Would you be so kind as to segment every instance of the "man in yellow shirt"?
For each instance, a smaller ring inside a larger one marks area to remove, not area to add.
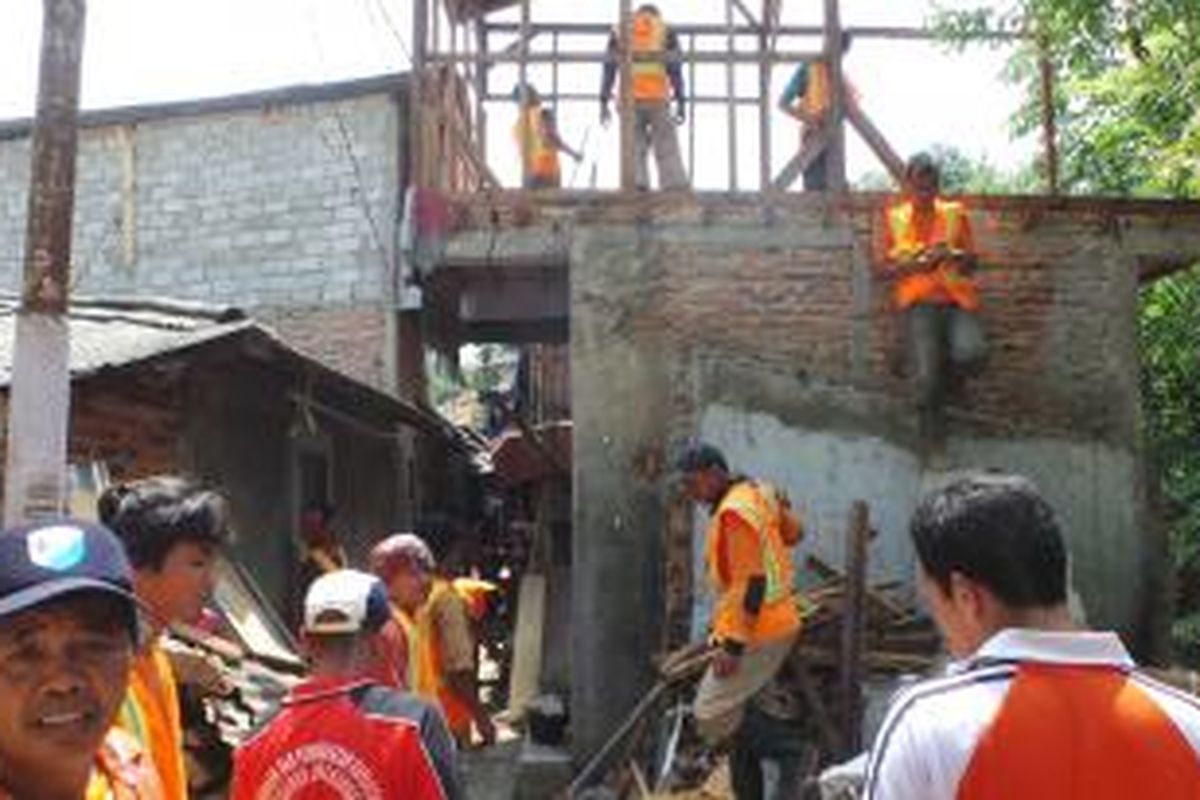
[[[457,741],[465,747],[472,743],[472,728],[477,729],[485,745],[495,743],[495,727],[479,697],[476,676],[476,641],[472,630],[467,600],[448,578],[437,575],[434,556],[424,540],[410,532],[387,537],[374,547],[371,554],[372,571],[387,585],[390,598],[404,615],[402,624],[407,636],[410,686],[418,695],[438,705]]]
[[[217,552],[228,536],[224,502],[218,494],[176,477],[160,476],[111,487],[99,500],[100,519],[120,538],[134,570],[134,589],[139,600],[148,611],[148,638],[135,658],[128,693],[118,723],[149,750],[161,780],[167,800],[187,800],[187,781],[183,757],[183,740],[177,689],[171,665],[157,639],[171,622],[196,623],[214,589],[214,571]]]
[[[138,745],[111,726],[121,704],[138,635],[138,613],[132,592],[130,568],[119,542],[102,526],[66,520],[21,526],[0,533],[0,800],[159,800],[161,794],[153,766]]]

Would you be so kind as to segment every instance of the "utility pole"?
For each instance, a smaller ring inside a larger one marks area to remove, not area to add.
[[[80,77],[87,0],[43,0],[43,25],[36,115],[32,136],[32,161],[21,298],[16,320],[5,477],[5,525],[63,514],[67,503],[67,443],[70,401],[68,306]]]

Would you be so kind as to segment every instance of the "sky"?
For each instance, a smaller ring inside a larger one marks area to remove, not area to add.
[[[82,89],[84,109],[213,96],[273,87],[374,75],[406,69],[411,32],[408,0],[89,0]],[[902,156],[939,142],[1006,168],[1030,159],[1038,143],[1009,141],[1007,120],[1019,103],[1019,93],[999,78],[1008,51],[983,47],[948,53],[933,43],[859,39],[846,60],[846,71],[859,93],[864,108]],[[34,0],[0,0],[0,119],[31,116],[35,101],[42,4]],[[564,139],[584,147],[587,157],[580,169],[567,162],[563,179],[574,187],[613,185],[617,131],[597,125],[595,102],[562,104],[557,111]],[[701,188],[728,187],[725,111],[711,107],[698,112],[694,145],[696,185]],[[843,24],[919,25],[932,10],[932,0],[842,0]],[[510,103],[489,103],[489,161],[503,183],[517,182],[511,132],[515,112]],[[532,0],[535,21],[612,21],[617,0]],[[757,187],[757,114],[749,108],[738,117],[739,187]],[[719,0],[657,0],[667,20],[723,22],[725,4]],[[772,123],[773,161],[778,170],[799,141],[795,123],[777,114]],[[819,24],[822,3],[817,0],[784,0],[784,21],[793,24]],[[560,87],[595,93],[599,67],[588,65],[561,70]],[[881,169],[864,146],[851,135],[847,163],[852,178]],[[701,91],[723,89],[725,77],[721,66],[699,70],[696,83]],[[495,88],[504,90],[514,84],[516,70],[499,66],[494,73]],[[736,79],[745,92],[757,90],[756,67],[747,67]],[[779,94],[791,70],[781,64],[773,73],[772,94]],[[601,49],[603,41],[586,39],[562,44],[590,51]],[[817,42],[797,39],[780,44],[790,50],[813,50]],[[548,71],[531,70],[533,82],[549,85]],[[943,6],[973,5],[986,0],[940,0]],[[686,129],[679,129],[686,159],[692,141]],[[497,18],[516,20],[515,12]]]

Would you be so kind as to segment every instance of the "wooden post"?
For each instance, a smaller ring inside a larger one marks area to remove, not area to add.
[[[824,50],[829,70],[830,82],[830,104],[827,123],[828,139],[826,158],[827,181],[829,189],[841,191],[846,188],[844,109],[845,101],[842,68],[842,29],[840,18],[839,0],[825,0],[825,35]]]
[[[1056,111],[1054,81],[1054,67],[1048,44],[1044,38],[1039,41],[1040,58],[1039,58],[1041,105],[1045,154],[1045,171],[1048,194],[1055,195],[1059,194],[1059,172],[1056,125]]]
[[[60,516],[66,508],[68,436],[70,399],[68,302],[77,145],[77,118],[86,11],[86,0],[44,0],[37,106],[32,138],[31,173],[25,243],[23,285],[16,321],[5,481],[5,526],[27,520]]]
[[[695,178],[696,134],[696,121],[695,116],[698,105],[693,101],[692,107],[687,117],[688,133],[688,175],[689,185],[694,186]],[[691,90],[694,98],[696,94],[696,62],[694,58],[696,50],[696,34],[689,34],[688,55],[689,53],[687,85]]]
[[[424,115],[424,91],[427,45],[428,21],[428,0],[413,0],[412,41],[412,68],[410,78],[408,116],[411,133],[408,144],[410,165],[409,177],[411,185],[422,186],[427,184],[424,161],[426,140],[426,127]]]
[[[842,634],[840,687],[842,733],[844,750],[843,754],[848,756],[858,752],[860,745],[862,651],[864,626],[867,571],[867,549],[870,533],[869,509],[864,501],[856,500],[851,507],[846,543],[846,570],[847,582]]]
[[[487,121],[484,101],[488,93],[488,73],[489,67],[486,62],[486,55],[488,47],[488,39],[487,32],[482,15],[474,21],[476,38],[475,49],[476,58],[474,79],[475,83],[475,135],[482,163],[486,165],[488,149],[487,138]]]
[[[620,27],[618,109],[620,124],[620,186],[622,190],[632,190],[635,186],[636,180],[634,139],[635,133],[632,85],[632,46],[633,24],[632,0],[620,0]]]
[[[772,52],[775,43],[771,34],[775,26],[771,11],[771,0],[763,0],[761,32],[759,38],[760,56],[761,54],[759,81],[759,111],[760,117],[759,136],[760,158],[759,181],[760,191],[768,191],[771,187],[772,154],[771,149],[771,92]]]
[[[732,56],[736,49],[735,25],[733,0],[726,0],[726,7],[727,53],[730,57],[726,61],[727,127],[727,149],[729,190],[738,191],[738,153],[736,87],[735,67]]]
[[[530,48],[530,0],[521,0],[519,41],[520,45],[520,59],[518,69],[518,121],[520,134],[521,184],[523,188],[530,185],[531,172],[530,149],[527,145],[532,134],[527,113],[528,93],[528,59]]]

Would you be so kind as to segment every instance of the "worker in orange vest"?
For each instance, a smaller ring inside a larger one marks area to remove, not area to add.
[[[568,153],[577,162],[582,161],[582,154],[572,148],[561,139],[557,127],[554,112],[543,107],[540,96],[534,86],[526,84],[523,102],[520,84],[513,88],[513,98],[519,109],[518,117],[513,129],[514,139],[522,158],[525,177],[524,187],[530,189],[561,188],[561,173],[558,152]]]
[[[806,191],[818,191],[827,188],[826,158],[824,152],[823,135],[831,102],[831,83],[828,63],[824,58],[809,62],[801,62],[796,68],[778,102],[779,110],[802,123],[800,147],[802,151],[808,148],[820,148],[822,152],[813,159],[803,173],[803,186]],[[843,56],[849,50],[852,42],[851,34],[844,32],[841,42]],[[857,93],[847,84],[846,103],[857,103]]]
[[[1053,510],[1028,479],[993,473],[967,476],[927,495],[920,503],[909,526],[918,561],[918,586],[956,663],[949,676],[915,684],[896,698],[874,742],[866,775],[868,800],[973,800],[1004,797],[1028,800],[1111,800],[1200,797],[1200,704],[1196,697],[1163,685],[1138,672],[1116,633],[1083,631],[1075,625],[1068,607],[1067,551]]]
[[[634,56],[631,92],[633,100],[636,175],[635,182],[639,189],[649,189],[648,160],[649,151],[654,150],[659,186],[663,189],[686,189],[689,184],[681,156],[675,127],[685,121],[685,90],[680,61],[680,49],[677,36],[664,21],[657,7],[648,3],[640,5],[633,16],[631,49]],[[608,58],[604,65],[600,93],[600,117],[602,124],[607,124],[611,116],[609,105],[617,75],[621,49],[621,32],[614,29],[608,41]],[[639,55],[664,56],[665,60],[635,60]],[[673,96],[676,108],[675,116],[670,115],[669,104]]]
[[[891,282],[894,307],[906,317],[921,430],[924,440],[940,444],[943,434],[943,404],[949,366],[963,370],[979,368],[986,354],[986,340],[978,318],[979,296],[973,275],[977,261],[968,212],[963,203],[939,197],[941,172],[929,154],[915,155],[906,166],[903,194],[885,208],[883,270]]]
[[[802,527],[785,494],[769,484],[731,473],[723,454],[711,445],[696,443],[686,449],[677,462],[689,498],[712,512],[705,541],[705,559],[711,587],[715,595],[710,640],[718,648],[698,687],[693,709],[699,733],[712,745],[731,740],[730,773],[737,800],[760,800],[763,796],[763,761],[775,761],[779,768],[780,797],[798,797],[805,746],[795,696],[778,678],[800,634],[801,618],[795,602],[791,548],[801,539]]]
[[[485,746],[496,742],[496,729],[479,697],[476,676],[476,645],[468,599],[456,589],[451,581],[437,574],[434,556],[425,541],[411,532],[389,536],[374,547],[370,557],[373,572],[383,580],[400,613],[397,621],[407,637],[408,671],[407,686],[419,696],[438,705],[457,741],[464,747],[472,744],[472,728],[477,729]]]

